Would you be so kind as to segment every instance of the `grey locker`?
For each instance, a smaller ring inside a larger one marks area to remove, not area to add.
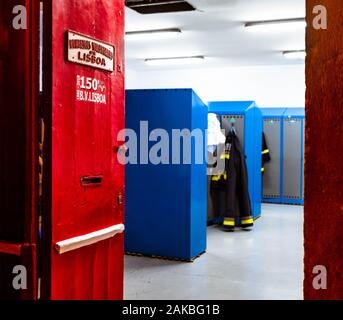
[[[222,122],[222,128],[226,130],[226,134],[230,130],[232,126],[231,121],[231,119],[235,119],[235,121],[236,121],[234,125],[236,132],[237,135],[241,143],[243,150],[244,148],[244,141],[245,123],[244,116],[238,115],[224,115],[221,120]]]
[[[213,192],[210,187],[211,183],[211,177],[209,177],[208,182],[208,219],[210,220],[216,217],[224,217],[225,209],[224,204],[226,195],[224,190],[220,192]],[[231,120],[235,118],[234,128],[235,126],[236,133],[244,149],[244,141],[245,121],[244,116],[240,115],[222,115],[220,121],[221,119],[221,128],[225,129],[226,135],[232,127]]]
[[[264,131],[266,138],[268,147],[270,151],[271,161],[265,164],[265,173],[263,177],[263,197],[270,199],[276,199],[281,197],[281,192],[280,188],[281,184],[281,175],[280,171],[281,167],[281,148],[280,144],[281,138],[281,118],[269,118],[264,120]]]
[[[303,133],[302,122],[303,120],[299,118],[284,118],[283,151],[283,198],[291,200],[301,200],[303,191],[301,186],[302,182],[302,163],[303,159],[302,144],[302,139]]]

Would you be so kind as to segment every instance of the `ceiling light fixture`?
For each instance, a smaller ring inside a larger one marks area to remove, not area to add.
[[[192,11],[196,10],[194,6],[187,1],[183,0],[125,0],[125,5],[130,8],[141,14],[149,14],[179,12],[183,12]]]
[[[171,28],[167,29],[149,30],[138,31],[126,32],[125,37],[126,40],[149,40],[153,39],[154,40],[159,39],[157,40],[174,38],[180,35],[182,32],[180,29],[176,28]]]
[[[145,63],[151,66],[155,66],[176,65],[181,65],[196,64],[204,62],[205,58],[204,56],[190,56],[188,57],[179,57],[163,58],[159,58],[147,59],[146,58]]]
[[[302,29],[306,28],[306,22],[305,18],[294,18],[290,19],[270,20],[265,21],[261,21],[249,22],[245,23],[245,28],[252,30],[268,32],[271,31],[287,31],[296,29]]]
[[[283,53],[284,57],[288,59],[292,59],[305,60],[306,56],[306,51],[302,50],[296,50],[292,51],[284,51]]]

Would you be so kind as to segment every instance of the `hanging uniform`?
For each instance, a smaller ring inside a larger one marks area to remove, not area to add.
[[[235,229],[237,218],[241,221],[241,227],[244,228],[252,227],[254,223],[252,214],[250,198],[248,188],[248,177],[245,157],[240,142],[235,132],[232,130],[227,136],[224,151],[220,156],[221,160],[225,160],[225,168],[224,172],[217,175],[212,176],[212,182],[211,187],[215,196],[214,201],[218,201],[218,206],[220,209],[220,213],[224,219],[223,224],[226,229],[231,230]],[[224,206],[222,200],[224,200]]]
[[[271,161],[270,153],[270,149],[269,151],[266,139],[264,132],[263,132],[262,149],[262,168],[261,170],[263,175],[265,171],[265,164]]]

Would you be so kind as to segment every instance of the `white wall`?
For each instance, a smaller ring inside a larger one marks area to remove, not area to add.
[[[213,101],[254,100],[261,107],[304,107],[305,103],[305,65],[296,65],[268,66],[244,67],[240,67],[209,69],[162,70],[142,71],[135,71],[128,69],[126,73],[126,89],[171,88],[193,88],[204,102]]]

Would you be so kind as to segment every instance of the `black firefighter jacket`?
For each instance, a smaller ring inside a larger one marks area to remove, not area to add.
[[[225,146],[225,155],[230,155],[222,158],[225,158],[225,174],[221,175],[221,179],[213,179],[218,181],[212,181],[212,188],[219,191],[221,190],[225,192],[225,202],[224,225],[233,227],[237,218],[241,220],[241,225],[253,225],[253,221],[251,205],[248,187],[248,176],[245,156],[239,140],[235,132],[232,129],[227,136]]]

